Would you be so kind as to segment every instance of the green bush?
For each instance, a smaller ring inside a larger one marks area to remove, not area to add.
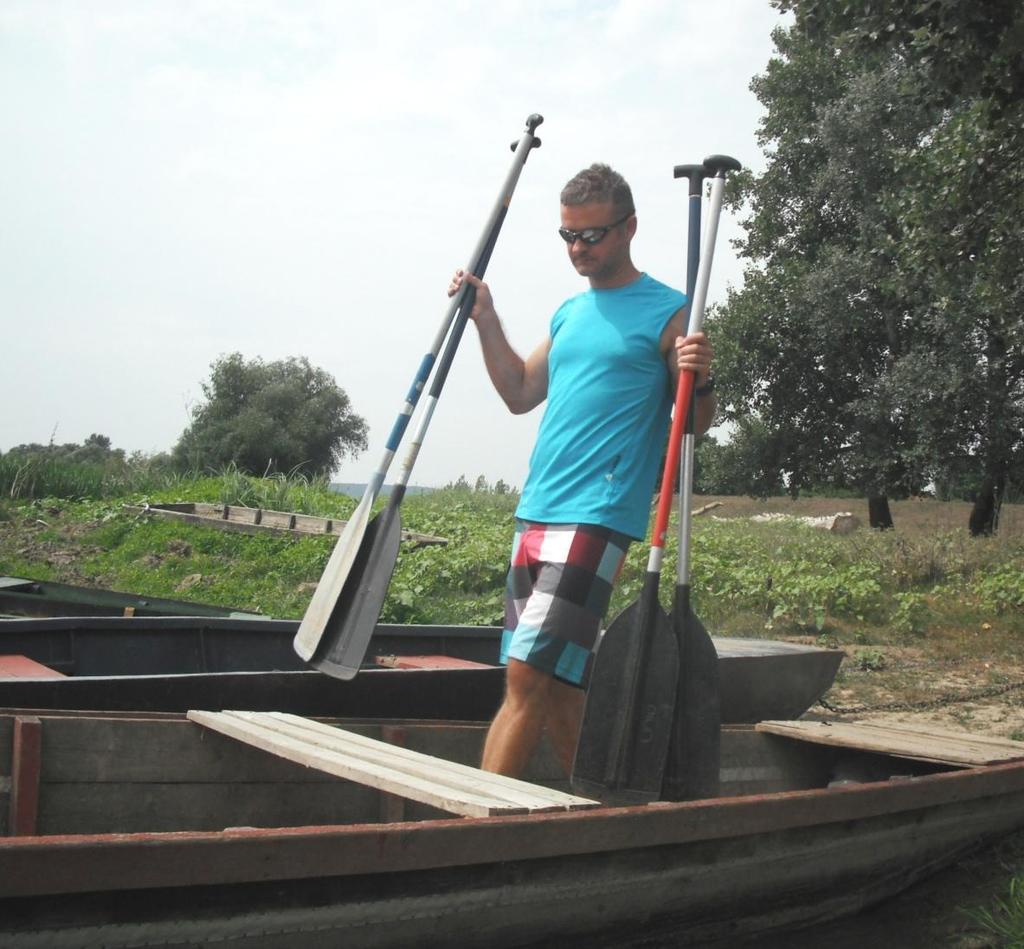
[[[1001,564],[984,573],[980,573],[973,576],[969,585],[971,593],[978,599],[980,605],[997,613],[1024,609],[1024,558],[1015,562]]]

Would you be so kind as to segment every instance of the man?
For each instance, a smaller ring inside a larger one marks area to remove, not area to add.
[[[623,177],[604,164],[594,164],[571,179],[561,193],[561,235],[577,273],[587,278],[591,289],[565,302],[552,317],[550,335],[524,360],[513,350],[502,329],[488,285],[458,270],[448,290],[453,295],[466,280],[478,289],[472,313],[490,380],[511,411],[520,415],[548,400],[518,509],[507,595],[501,660],[507,664],[506,695],[486,738],[481,768],[512,776],[520,776],[546,729],[567,771],[572,771],[593,647],[630,540],[644,538],[666,440],[675,385],[680,369],[696,372],[696,431],[708,430],[716,408],[710,374],[712,348],[703,334],[686,337],[686,297],[636,269],[629,248],[638,226],[631,191]]]

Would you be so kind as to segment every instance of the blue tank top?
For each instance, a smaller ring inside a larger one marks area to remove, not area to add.
[[[646,534],[651,502],[665,446],[672,401],[667,364],[659,349],[661,334],[672,315],[687,303],[685,295],[644,274],[626,286],[610,289],[591,289],[566,301],[551,319],[547,402],[517,513],[521,519],[545,523],[584,523],[602,525],[641,540]]]

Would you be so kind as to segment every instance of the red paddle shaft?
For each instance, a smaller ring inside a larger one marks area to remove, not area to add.
[[[659,552],[657,567],[659,572],[673,500],[674,486],[679,466],[683,431],[694,391],[696,375],[691,371],[681,371],[677,387],[667,454],[662,477],[659,499],[652,539],[652,560],[656,548]]]

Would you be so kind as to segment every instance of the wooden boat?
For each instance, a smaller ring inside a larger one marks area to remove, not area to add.
[[[380,625],[371,643],[371,658],[365,671],[346,683],[307,669],[294,653],[291,643],[299,623],[292,620],[137,616],[0,620],[0,658],[0,671],[0,706],[105,710],[182,711],[192,708],[278,709],[305,715],[360,715],[481,721],[493,717],[504,689],[504,670],[497,665],[501,631],[497,627]],[[731,723],[798,717],[830,688],[842,658],[842,651],[755,639],[718,638],[723,721]],[[44,667],[25,667],[26,660]]]
[[[252,533],[271,531],[298,534],[339,535],[347,524],[346,520],[235,505],[186,502],[164,504],[126,505],[127,509],[142,515],[153,515],[195,525]],[[418,546],[447,545],[447,538],[403,529],[401,538]]]
[[[449,723],[321,722],[273,713],[217,713],[186,717],[0,714],[0,944],[11,949],[95,945],[107,947],[225,945],[394,949],[400,947],[623,946],[660,937],[674,946],[729,946],[746,934],[806,925],[856,912],[924,878],[968,850],[1024,826],[1024,744],[873,725],[787,722],[723,728],[720,796],[705,800],[614,808],[570,795],[547,747],[535,756],[525,783],[477,772],[483,728]]]
[[[56,616],[156,616],[164,615],[185,616],[234,616],[256,618],[262,615],[254,612],[182,600],[144,596],[128,593],[18,577],[0,576],[0,615],[45,617]]]

